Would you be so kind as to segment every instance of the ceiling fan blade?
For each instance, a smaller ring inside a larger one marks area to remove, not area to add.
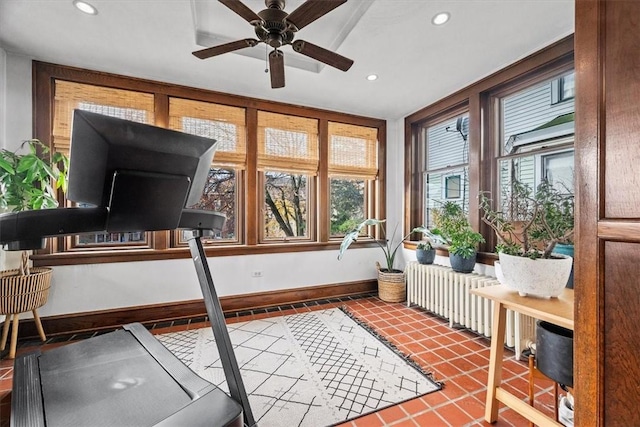
[[[308,0],[298,7],[285,18],[286,22],[293,25],[298,30],[299,30],[326,14],[346,2],[348,0]]]
[[[352,66],[354,61],[338,54],[308,42],[301,40],[293,42],[292,46],[295,51],[343,71],[347,71]]]
[[[271,80],[271,84],[272,88],[281,88],[285,86],[285,80],[284,59],[283,52],[279,50],[275,49],[269,55],[269,68]]]
[[[218,0],[223,4],[247,21],[253,25],[256,25],[262,22],[262,20],[257,14],[244,4],[238,0]]]
[[[193,52],[193,55],[201,59],[205,59],[225,53],[230,52],[248,47],[252,47],[258,44],[260,41],[253,39],[243,39],[204,49]]]

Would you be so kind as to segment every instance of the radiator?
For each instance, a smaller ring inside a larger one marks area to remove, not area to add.
[[[452,328],[455,323],[487,337],[491,337],[492,319],[494,302],[485,298],[470,294],[469,290],[500,284],[495,277],[472,273],[468,274],[455,272],[449,267],[438,265],[422,265],[414,261],[407,264],[405,271],[407,283],[407,306],[415,304],[437,315],[448,319]],[[536,327],[534,318],[507,309],[507,322],[505,338],[505,344],[514,349],[517,360],[529,341],[535,342]]]

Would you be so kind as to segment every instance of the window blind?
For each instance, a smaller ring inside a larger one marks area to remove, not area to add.
[[[180,131],[214,139],[218,141],[217,149],[213,162],[217,166],[229,165],[239,169],[244,169],[246,164],[246,116],[244,108],[227,106],[213,103],[177,98],[170,98],[169,105],[169,128]]]
[[[329,122],[328,130],[329,136],[329,149],[328,170],[330,175],[365,179],[370,180],[376,179],[378,172],[377,147],[377,129],[361,126],[333,122]]]
[[[55,151],[69,154],[70,146],[71,123],[74,109],[80,109],[143,123],[154,124],[154,98],[153,94],[72,82],[56,80],[54,87],[55,96],[54,103],[53,132],[53,146]]]
[[[258,111],[258,170],[266,169],[314,175],[317,173],[319,160],[318,139],[318,121],[314,119]]]

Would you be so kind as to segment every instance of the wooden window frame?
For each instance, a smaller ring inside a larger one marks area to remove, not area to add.
[[[327,211],[328,199],[327,148],[328,122],[334,121],[378,129],[378,178],[375,183],[373,203],[369,207],[373,216],[385,217],[385,198],[384,194],[386,171],[386,124],[385,120],[228,94],[183,86],[37,61],[33,61],[33,136],[51,145],[54,86],[56,80],[61,80],[150,93],[154,95],[154,117],[156,126],[169,127],[169,97],[176,97],[244,108],[246,112],[247,140],[247,160],[239,195],[239,203],[243,210],[237,220],[240,224],[237,231],[243,235],[238,242],[216,245],[206,245],[206,256],[229,256],[249,254],[299,252],[337,249],[339,242],[329,239]],[[269,112],[318,119],[320,159],[316,185],[309,195],[315,199],[314,211],[310,213],[309,229],[313,231],[313,240],[259,243],[260,216],[258,210],[261,206],[257,167],[257,110]],[[95,248],[85,251],[81,250],[65,251],[65,236],[48,239],[46,248],[34,254],[32,258],[36,266],[70,265],[169,259],[191,258],[187,247],[174,247],[175,238],[170,231],[150,232],[150,248],[122,249]]]
[[[469,113],[469,218],[473,229],[481,231],[487,242],[481,246],[478,261],[483,263],[492,264],[496,257],[492,252],[495,245],[494,233],[482,222],[478,202],[479,193],[487,191],[494,193],[497,189],[497,163],[500,126],[497,101],[500,97],[573,68],[574,58],[573,43],[575,38],[571,35],[475,83],[410,115],[405,118],[405,208],[404,216],[405,233],[422,224],[424,214],[421,152],[424,141],[421,133],[426,123],[430,123],[466,108]]]

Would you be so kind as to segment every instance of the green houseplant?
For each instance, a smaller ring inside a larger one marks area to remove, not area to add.
[[[429,241],[422,241],[417,244],[416,249],[416,258],[419,263],[425,265],[433,263],[435,258],[435,249]]]
[[[57,190],[61,189],[66,193],[67,173],[69,162],[68,157],[61,153],[50,153],[48,146],[36,139],[31,139],[23,142],[17,151],[13,152],[5,149],[0,151],[0,211],[10,210],[14,212],[50,208],[58,207],[57,196]],[[26,252],[23,252],[20,274],[29,274],[28,259]],[[26,153],[18,153],[26,150]]]
[[[483,236],[472,229],[467,216],[462,207],[458,204],[450,201],[445,201],[440,207],[433,210],[433,220],[435,227],[429,233],[441,236],[446,243],[446,247],[449,251],[449,256],[452,269],[459,272],[468,273],[472,272],[475,266],[477,253],[478,244],[484,242]]]
[[[530,294],[542,296],[558,296],[566,285],[571,272],[572,258],[555,253],[554,249],[558,243],[572,242],[574,230],[574,196],[569,192],[561,191],[546,181],[541,183],[535,190],[523,183],[516,181],[511,184],[511,189],[500,208],[493,208],[493,202],[486,193],[480,195],[480,208],[482,212],[482,219],[495,233],[497,240],[496,247],[500,260],[496,267],[497,274],[504,284],[519,291],[523,295]]]
[[[51,154],[48,147],[37,139],[24,141],[17,151],[0,150],[0,211],[12,210],[14,212],[58,207],[56,193],[59,188],[66,193],[67,175],[69,161],[67,157],[59,152]],[[48,268],[29,268],[29,253],[22,250],[20,268],[0,271],[0,314],[6,315],[0,345],[0,351],[5,349],[10,321],[12,319],[13,330],[8,358],[15,358],[18,322],[20,313],[32,311],[41,340],[45,341],[46,337],[36,310],[47,302],[52,270]]]
[[[338,260],[342,259],[346,251],[352,243],[357,241],[359,237],[367,237],[373,239],[382,250],[385,258],[385,265],[382,269],[378,263],[378,281],[379,297],[383,300],[389,302],[403,302],[406,296],[406,291],[404,279],[404,272],[394,268],[397,253],[403,242],[413,233],[424,233],[431,242],[442,242],[439,236],[431,234],[428,229],[421,227],[417,227],[413,229],[406,235],[396,242],[395,238],[397,234],[398,226],[397,224],[390,239],[388,239],[384,225],[387,220],[371,219],[366,219],[358,224],[355,229],[345,235],[341,244],[338,256]],[[379,240],[369,233],[369,227],[376,226],[380,227],[381,240]]]

